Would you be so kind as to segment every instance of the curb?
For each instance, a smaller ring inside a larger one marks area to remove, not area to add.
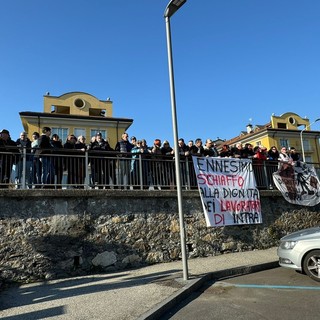
[[[180,303],[184,300],[193,292],[197,290],[204,285],[207,281],[212,280],[219,280],[225,278],[234,276],[238,276],[257,272],[275,268],[279,267],[278,261],[271,262],[255,265],[235,267],[235,268],[212,272],[206,274],[195,279],[187,280],[185,286],[157,305],[150,310],[140,316],[137,320],[147,320],[151,319],[154,320],[158,319],[166,313],[175,306]]]

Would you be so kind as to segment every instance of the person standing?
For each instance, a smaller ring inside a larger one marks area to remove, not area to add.
[[[276,146],[272,146],[268,151],[268,160],[271,161],[278,161],[279,155],[279,151],[278,151]]]
[[[237,158],[243,158],[244,152],[243,148],[242,143],[238,142],[240,143],[237,143],[235,147],[231,150],[232,156],[232,157]]]
[[[0,132],[0,188],[9,188],[10,179],[13,165],[14,164],[16,163],[16,158],[19,153],[19,151],[17,147],[15,141],[11,140],[9,131],[6,129],[2,129]]]
[[[142,159],[142,168],[143,184],[143,188],[145,189],[149,189],[152,183],[151,161],[151,154],[150,149],[148,146],[146,139],[141,139]]]
[[[112,159],[110,159],[110,152],[114,150],[110,146],[108,141],[103,138],[101,133],[97,133],[95,141],[90,144],[91,162],[91,169],[92,179],[94,187],[96,186],[100,189],[106,188],[110,188],[110,175],[113,180],[114,178],[114,174],[113,172],[114,164]]]
[[[132,145],[133,148],[136,144],[137,142],[137,140],[135,136],[134,137],[133,135],[130,139],[130,141]]]
[[[63,172],[64,170],[65,165],[65,160],[70,158],[63,156],[62,157],[63,149],[63,145],[61,139],[60,139],[58,134],[53,134],[51,139],[51,143],[53,147],[53,153],[54,155],[52,160],[53,162],[54,170],[54,174],[56,181],[56,188],[58,189],[62,189]]]
[[[301,157],[299,153],[298,153],[294,147],[291,147],[290,149],[290,153],[289,155],[292,160],[292,161],[296,162],[301,161]]]
[[[255,153],[253,149],[253,145],[250,143],[246,143],[243,149],[242,156],[244,158],[252,159],[254,157]]]
[[[53,147],[50,140],[51,132],[51,128],[49,127],[43,127],[41,136],[40,137],[39,148],[41,149],[40,154],[41,159],[42,163],[42,179],[43,187],[46,188],[50,188],[50,186],[54,184],[54,165],[53,160],[51,155],[53,148]]]
[[[147,153],[148,153],[148,150],[144,149],[142,146],[142,142],[141,140],[137,140],[136,144],[134,146],[131,151],[132,155],[131,165],[130,170],[130,176],[133,189],[139,189],[141,184],[143,184],[143,181],[140,181],[140,163],[139,165],[140,159],[140,154]],[[145,171],[142,171],[142,177],[144,172]]]
[[[153,159],[150,164],[152,165],[152,174],[153,172],[152,181],[155,188],[156,185],[160,191],[161,187],[164,183],[164,168],[162,160],[161,141],[160,139],[155,139],[153,145],[150,149],[150,154],[152,155],[152,159]]]
[[[178,149],[180,160],[181,180],[181,182],[183,186],[187,186],[188,180],[187,176],[188,176],[187,172],[188,164],[188,158],[190,155],[189,147],[185,144],[185,142],[183,138],[179,138],[178,141]]]
[[[31,149],[32,159],[32,182],[35,188],[39,188],[42,184],[41,179],[42,179],[41,175],[42,171],[42,162],[40,161],[39,154],[39,147],[40,139],[39,141],[40,136],[38,132],[34,132],[32,135]]]
[[[282,146],[280,150],[279,156],[278,160],[283,163],[290,163],[290,164],[292,163],[292,159],[290,157],[287,152],[287,148],[284,146]]]
[[[189,152],[193,155],[201,156],[200,157],[204,155],[204,150],[202,140],[201,138],[197,138],[195,141],[195,143],[191,151]]]
[[[77,188],[84,188],[85,179],[86,175],[85,154],[86,150],[87,150],[86,139],[83,135],[80,135],[77,139],[77,141],[75,145],[75,149],[77,150],[77,156],[79,156],[78,161],[78,165],[79,167],[78,172],[78,176],[76,177],[77,183]]]
[[[67,170],[67,183],[70,189],[76,187],[76,178],[78,175],[78,167],[79,167],[77,162],[78,158],[74,157],[75,154],[74,149],[75,151],[75,146],[77,139],[74,134],[70,134],[69,136],[68,134],[66,141],[63,146],[65,158],[65,170]]]
[[[212,140],[211,139],[207,139],[204,148],[204,156],[207,157],[218,157],[219,155],[219,154]]]
[[[128,133],[124,132],[120,141],[118,141],[115,147],[115,152],[116,150],[119,154],[118,153],[119,159],[119,167],[120,171],[118,175],[118,183],[119,187],[121,186],[125,187],[125,185],[130,185],[130,167],[131,161],[126,158],[131,158],[130,154],[133,147],[133,146],[128,140]]]
[[[168,140],[164,140],[161,148],[161,152],[163,159],[163,167],[164,175],[163,188],[166,189],[173,188],[174,184],[174,165],[173,161],[174,151],[170,144]]]
[[[21,155],[18,160],[16,166],[15,178],[16,186],[17,189],[21,188],[22,184],[22,177],[24,174],[25,180],[25,182],[28,186],[30,190],[32,187],[32,162],[31,145],[31,141],[28,137],[26,132],[21,132],[20,137],[16,140],[16,144],[19,149]],[[25,162],[25,173],[23,169],[24,165],[24,160]]]
[[[283,145],[280,150],[279,156],[278,173],[287,189],[288,194],[289,198],[295,198],[297,191],[294,177],[295,175],[293,164],[293,161],[287,152],[287,148]]]
[[[219,155],[221,157],[229,158],[231,157],[231,153],[229,145],[225,144],[223,144],[221,148],[221,152],[220,150]]]

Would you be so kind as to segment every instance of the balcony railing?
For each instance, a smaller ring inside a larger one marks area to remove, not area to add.
[[[87,189],[112,189],[143,190],[174,190],[176,185],[175,176],[175,166],[173,158],[158,155],[109,152],[70,150],[66,149],[42,150],[40,155],[38,149],[28,153],[26,149],[21,149],[19,154],[10,152],[0,152],[0,188],[33,189],[39,188],[62,189],[76,188]],[[270,161],[257,162],[253,159],[253,167],[258,189],[274,189],[272,174],[278,170],[278,161]],[[181,182],[184,190],[198,189],[192,159],[187,157],[181,160]],[[313,164],[319,176],[320,170],[319,164]]]

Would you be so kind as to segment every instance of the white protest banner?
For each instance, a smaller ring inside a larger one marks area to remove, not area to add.
[[[317,205],[320,201],[320,184],[319,179],[313,166],[312,166],[300,161],[291,164],[286,162],[279,162],[279,170],[273,174],[273,180],[278,189],[280,190],[283,196],[288,202],[299,205],[309,206],[313,206]]]
[[[256,184],[253,172],[252,161],[249,159],[223,158],[215,157],[198,157],[194,156],[193,161],[204,212],[206,220],[207,226],[214,226],[212,227],[231,225],[258,224],[262,222],[260,196]]]

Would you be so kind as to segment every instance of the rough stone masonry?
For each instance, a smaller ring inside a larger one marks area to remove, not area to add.
[[[0,190],[0,281],[5,282],[17,281],[26,282],[113,271],[142,266],[147,264],[162,263],[181,259],[180,229],[176,195],[175,191],[75,190],[35,190]],[[278,191],[260,191],[263,220],[263,224],[207,228],[198,191],[183,191],[183,202],[188,258],[193,258],[224,254],[231,252],[269,248],[277,245],[280,238],[287,233],[303,228],[320,225],[320,206],[312,207],[297,206],[286,202]]]

